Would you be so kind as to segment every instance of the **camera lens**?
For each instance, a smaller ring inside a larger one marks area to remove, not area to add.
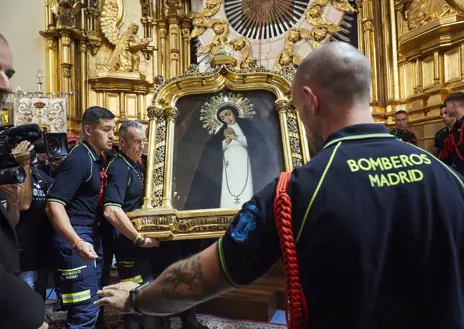
[[[61,154],[63,152],[62,151],[59,139],[54,136],[50,135],[48,135],[47,142],[47,149],[50,156],[57,156]]]
[[[16,167],[12,168],[2,169],[0,171],[0,185],[13,184],[24,183],[26,177],[26,173],[24,168],[22,167]]]

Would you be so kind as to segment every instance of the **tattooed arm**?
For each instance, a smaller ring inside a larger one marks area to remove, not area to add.
[[[218,252],[217,242],[205,250],[200,253],[185,260],[180,261],[170,266],[152,283],[148,286],[144,288],[136,295],[135,306],[139,311],[145,314],[156,315],[166,315],[179,313],[228,290],[233,288],[229,281],[225,278],[221,268]],[[109,305],[123,312],[129,310],[129,291],[139,285],[129,282],[124,282],[118,284],[106,287],[97,293],[102,298],[94,303],[100,306],[105,305]]]
[[[223,274],[220,263],[218,252],[217,242],[204,251],[187,259],[177,262],[169,267],[150,285],[146,288],[140,291],[135,300],[135,304],[139,310],[143,313],[154,315],[164,315],[168,314],[179,313],[233,288]]]

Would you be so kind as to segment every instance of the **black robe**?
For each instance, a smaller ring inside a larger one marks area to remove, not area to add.
[[[227,125],[223,125],[219,131],[208,140],[202,153],[189,190],[185,204],[184,209],[188,210],[201,209],[212,209],[220,207],[221,192],[223,169],[223,159],[222,142],[224,139],[224,131]],[[264,135],[255,127],[253,121],[257,119],[244,119],[238,118],[237,122],[246,138],[251,169],[253,186],[253,193],[258,192],[278,174],[278,160],[274,152],[272,152]],[[250,200],[240,200],[241,204]]]

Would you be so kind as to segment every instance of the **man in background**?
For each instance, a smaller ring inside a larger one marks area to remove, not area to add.
[[[455,117],[450,117],[447,112],[446,104],[440,104],[440,116],[445,126],[436,133],[434,140],[434,144],[436,149],[435,151],[435,155],[446,164],[451,165],[452,163],[451,153],[453,152],[450,142],[450,133],[456,121]]]
[[[78,143],[78,138],[76,134],[71,132],[69,132],[68,134],[67,132],[68,149],[68,151],[71,151]]]
[[[390,129],[390,134],[394,135],[395,136],[399,139],[405,142],[411,143],[412,144],[418,146],[418,139],[416,135],[411,131],[407,129],[408,120],[408,116],[407,112],[403,110],[400,110],[395,113],[394,122],[395,120],[395,128],[391,130]]]
[[[452,165],[460,174],[464,176],[464,108],[464,92],[458,92],[448,95],[444,102],[447,107],[447,114],[452,117],[455,118],[456,122],[453,127],[450,133],[450,141],[452,152]]]

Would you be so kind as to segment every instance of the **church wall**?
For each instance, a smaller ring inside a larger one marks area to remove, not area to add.
[[[1,5],[3,14],[0,20],[0,33],[8,40],[13,56],[14,66],[16,73],[12,80],[13,90],[20,86],[23,92],[32,92],[37,91],[37,80],[36,75],[39,68],[45,75],[45,44],[43,39],[37,32],[45,27],[45,19],[44,0],[9,0],[3,1]]]

